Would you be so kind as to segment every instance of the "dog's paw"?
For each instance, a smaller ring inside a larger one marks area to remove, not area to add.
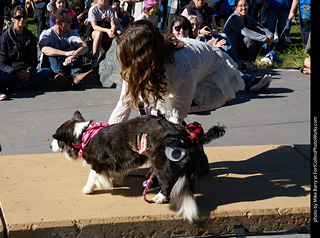
[[[85,194],[89,194],[93,192],[94,187],[89,185],[87,185],[83,187],[82,192]]]
[[[154,202],[159,204],[166,203],[169,201],[167,197],[165,196],[160,192],[152,198],[152,202],[153,200]]]

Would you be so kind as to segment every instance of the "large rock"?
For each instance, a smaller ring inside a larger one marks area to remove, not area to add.
[[[121,88],[122,84],[122,81],[120,77],[121,65],[117,58],[116,49],[118,38],[115,38],[112,42],[111,46],[107,52],[105,57],[99,64],[99,70],[100,80],[103,86],[106,87],[112,87]]]

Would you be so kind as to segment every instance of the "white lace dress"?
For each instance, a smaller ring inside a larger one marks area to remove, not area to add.
[[[186,45],[184,48],[175,52],[175,64],[167,63],[165,75],[166,75],[168,94],[164,97],[165,101],[157,103],[156,108],[160,110],[166,117],[170,121],[174,123],[181,123],[189,111],[192,101],[199,105],[210,105],[212,109],[220,107],[228,101],[235,98],[235,93],[240,90],[244,90],[245,85],[237,68],[237,64],[225,53],[219,49],[210,45],[193,39],[185,38],[180,38]],[[123,81],[120,98],[109,119],[109,124],[117,123],[128,119],[131,111],[129,104],[129,96],[123,100],[122,99],[127,87],[127,83]]]

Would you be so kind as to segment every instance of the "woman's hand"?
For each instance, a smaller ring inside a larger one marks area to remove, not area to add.
[[[146,133],[143,133],[141,138],[140,140],[140,135],[137,136],[137,142],[138,150],[134,149],[136,148],[131,147],[132,150],[137,153],[144,156],[149,157],[151,156],[152,150],[151,148],[148,148],[148,144],[147,135]]]
[[[289,20],[295,19],[295,15],[294,12],[290,11],[288,17]]]
[[[205,36],[211,36],[212,32],[206,25],[205,28],[204,26],[201,30],[200,28],[200,34],[204,35]]]
[[[22,70],[16,73],[15,74],[16,77],[20,79],[19,80],[23,81],[27,81],[28,80],[30,76],[30,72],[26,70]]]
[[[219,48],[223,47],[226,43],[226,40],[224,39],[219,40],[218,37],[213,43],[213,40],[209,40],[207,43],[216,47]]]

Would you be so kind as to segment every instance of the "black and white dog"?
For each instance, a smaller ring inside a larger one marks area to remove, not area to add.
[[[173,124],[162,117],[148,116],[142,116],[117,124],[107,126],[98,124],[94,124],[98,130],[94,136],[88,141],[84,141],[91,135],[87,135],[88,131],[92,131],[92,121],[85,121],[81,114],[77,110],[74,114],[72,119],[65,122],[58,128],[53,136],[52,149],[55,152],[64,152],[68,159],[77,159],[80,155],[91,167],[87,183],[82,190],[85,194],[91,193],[95,187],[107,190],[113,189],[113,185],[123,182],[130,171],[136,169],[147,161],[151,161],[151,166],[161,185],[161,192],[154,196],[152,200],[157,203],[163,203],[168,202],[170,197],[170,209],[177,212],[178,215],[183,214],[191,223],[194,219],[198,219],[198,208],[194,196],[194,186],[197,174],[197,166],[199,150],[198,145],[205,144],[224,135],[226,129],[222,126],[214,126],[206,133],[201,136],[196,142],[190,138],[190,134],[181,125]],[[150,158],[139,154],[133,150],[138,150],[137,141],[137,135],[147,134],[148,145],[152,149]]]

